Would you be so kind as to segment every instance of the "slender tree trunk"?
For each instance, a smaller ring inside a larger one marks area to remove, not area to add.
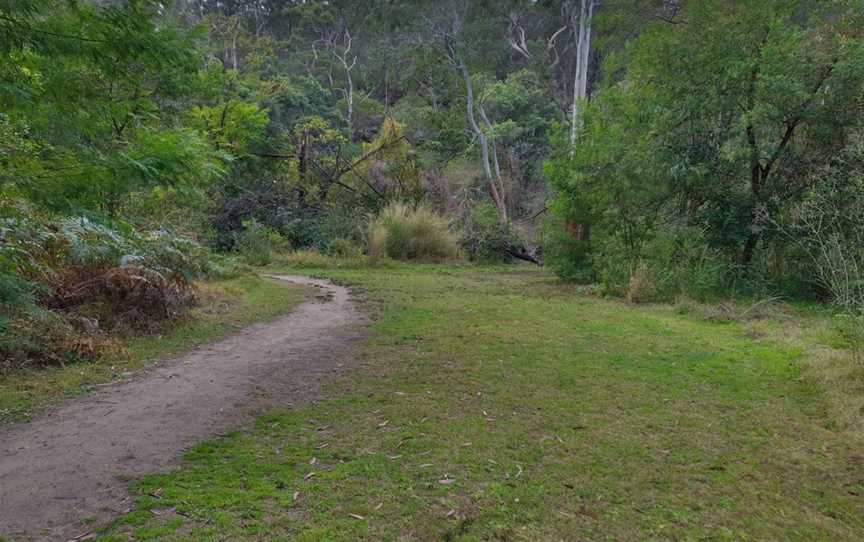
[[[352,59],[350,55],[353,43],[353,38],[346,28],[344,35],[345,45],[342,53],[337,53],[334,44],[333,54],[340,62],[346,74],[346,88],[342,90],[345,96],[347,108],[346,119],[349,131],[349,141],[353,141],[354,87],[352,72],[356,64],[357,59],[355,55]],[[332,76],[331,78],[331,87],[332,85]]]
[[[489,139],[491,150],[492,164],[494,168],[494,179],[497,181],[499,194],[502,201],[502,205],[505,211],[505,223],[509,218],[509,211],[507,208],[507,201],[505,184],[501,172],[496,142],[494,136],[493,127],[482,105],[478,105],[478,110],[489,134]]]
[[[298,168],[299,178],[301,187],[306,180],[311,157],[310,140],[309,142],[310,136],[309,130],[307,127],[303,132],[299,139],[298,146],[298,157],[299,161]]]
[[[489,188],[490,194],[496,206],[498,213],[500,222],[505,225],[509,220],[506,205],[493,176],[490,160],[489,143],[486,134],[480,128],[476,120],[475,113],[475,104],[472,79],[469,71],[463,60],[459,59],[458,66],[466,86],[467,104],[467,118],[471,129],[479,140],[481,148],[481,155],[484,171]]]
[[[576,57],[576,68],[574,76],[573,98],[572,102],[570,136],[571,154],[575,153],[575,149],[578,132],[582,124],[580,105],[588,96],[588,79],[591,43],[592,23],[596,0],[580,0],[580,8],[578,26],[574,20],[572,12],[570,23],[577,40]],[[573,222],[568,224],[568,229],[572,237],[580,241],[590,241],[591,235],[591,227],[589,223]]]
[[[587,98],[588,78],[588,71],[590,56],[592,25],[593,14],[595,7],[595,0],[581,0],[578,30],[574,29],[577,39],[577,47],[576,51],[577,61],[574,79],[573,99],[571,115],[571,131],[570,136],[571,146],[575,146],[577,134],[581,122],[580,113],[580,102]]]
[[[231,53],[232,57],[232,65],[234,70],[237,71],[238,69],[237,41],[237,37],[236,32],[232,37],[232,49]]]
[[[347,109],[347,123],[349,131],[349,141],[353,141],[354,131],[353,123],[354,103],[354,88],[353,79],[351,75],[351,71],[346,65],[347,89],[346,95]]]

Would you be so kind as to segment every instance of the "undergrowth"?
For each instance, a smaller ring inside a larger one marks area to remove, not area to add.
[[[193,240],[164,231],[141,233],[122,223],[107,225],[84,217],[54,218],[34,213],[13,213],[6,209],[0,220],[0,363],[0,372],[27,367],[43,367],[93,359],[112,347],[112,333],[156,333],[166,324],[182,316],[197,301],[194,280],[206,277],[224,276],[230,273],[230,268]]]

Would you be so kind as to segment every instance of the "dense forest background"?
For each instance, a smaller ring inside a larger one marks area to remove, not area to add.
[[[193,296],[191,280],[228,271],[234,253],[250,264],[267,264],[279,250],[312,250],[335,257],[458,258],[497,263],[525,260],[547,264],[566,279],[599,284],[601,291],[638,301],[679,296],[778,295],[835,301],[853,313],[864,306],[864,7],[860,0],[473,0],[294,0],[207,0],[147,1],[0,0],[0,297],[4,358],[23,360],[68,327],[92,325],[68,313],[96,299],[106,300],[116,321],[138,329],[180,313]]]

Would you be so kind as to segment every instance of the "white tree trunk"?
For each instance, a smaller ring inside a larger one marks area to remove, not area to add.
[[[578,129],[580,128],[581,120],[580,102],[587,98],[588,78],[593,14],[597,0],[581,0],[578,30],[574,29],[577,40],[577,47],[576,51],[577,61],[574,79],[573,99],[571,121],[571,132],[570,136],[571,146],[575,146]]]
[[[508,218],[506,208],[507,204],[506,191],[504,181],[501,172],[496,143],[493,130],[493,126],[488,117],[482,104],[479,104],[477,108],[480,114],[489,135],[491,149],[492,163],[494,167],[494,175],[498,183],[498,187],[501,203],[505,211],[503,222],[507,222]]]
[[[507,223],[509,220],[506,205],[492,172],[490,161],[489,143],[486,134],[479,126],[476,120],[475,113],[475,104],[472,77],[463,60],[459,59],[458,66],[466,86],[467,118],[471,129],[478,139],[481,147],[481,157],[485,175],[489,186],[490,194],[496,206],[498,213],[500,223]]]
[[[347,107],[347,122],[349,133],[349,140],[353,141],[353,133],[354,127],[353,123],[354,111],[354,88],[353,79],[351,73],[351,67],[345,66],[347,85],[346,97]]]
[[[344,33],[344,39],[345,43],[344,48],[341,54],[336,51],[335,43],[333,43],[333,54],[342,66],[346,76],[346,86],[342,91],[346,99],[347,111],[346,117],[349,133],[349,140],[353,141],[354,87],[352,73],[357,61],[357,56],[350,57],[353,42],[353,38],[347,28]]]

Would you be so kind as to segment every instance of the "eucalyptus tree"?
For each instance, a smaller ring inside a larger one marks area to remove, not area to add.
[[[649,239],[683,226],[702,230],[707,248],[719,251],[729,263],[749,269],[764,242],[777,249],[781,240],[768,236],[770,224],[781,220],[812,187],[814,171],[843,149],[850,134],[861,126],[860,101],[864,87],[864,8],[859,0],[728,2],[721,0],[669,2],[659,11],[630,12],[619,16],[636,17],[640,26],[627,47],[606,61],[606,80],[585,112],[585,132],[578,136],[573,157],[561,154],[549,164],[549,174],[560,194],[558,205],[571,218],[593,223],[602,235],[621,235],[626,228],[630,240]],[[649,257],[638,249],[632,258]]]

